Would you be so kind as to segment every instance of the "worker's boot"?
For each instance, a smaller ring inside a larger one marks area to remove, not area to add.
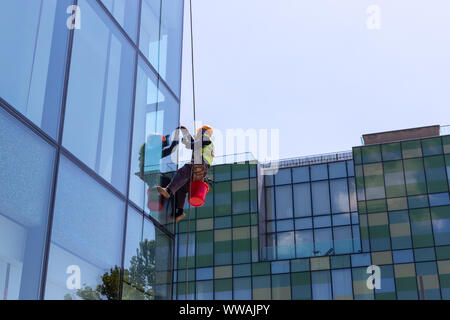
[[[167,199],[170,198],[171,194],[170,196],[170,190],[169,190],[166,188],[160,187],[162,186],[157,186],[156,188],[159,193],[160,194],[165,198]]]
[[[177,223],[183,219],[184,217],[185,219],[185,214],[183,211],[180,215],[176,216],[175,222]]]

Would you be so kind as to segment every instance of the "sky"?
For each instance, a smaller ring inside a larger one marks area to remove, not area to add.
[[[203,0],[192,0],[193,6],[196,103],[196,118],[225,134],[227,129],[279,130],[279,152],[268,156],[274,158],[286,158],[350,150],[361,143],[361,134],[439,124],[450,125],[450,1],[445,0]],[[189,0],[185,0],[185,15],[183,53],[183,70],[181,104],[181,122],[189,128],[193,128]],[[226,154],[225,140],[216,138],[217,155]],[[271,142],[259,140],[259,144]]]

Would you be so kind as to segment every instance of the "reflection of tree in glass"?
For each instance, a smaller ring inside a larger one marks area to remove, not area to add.
[[[146,239],[140,243],[139,247],[136,251],[136,255],[131,258],[129,269],[124,269],[124,282],[122,300],[150,300],[154,298],[153,286],[155,282],[155,241]],[[102,281],[94,290],[92,287],[85,285],[75,293],[76,297],[83,300],[99,300],[103,299],[110,300],[119,300],[120,267],[116,266],[101,276]],[[66,294],[64,298],[71,301],[74,297],[70,294]]]

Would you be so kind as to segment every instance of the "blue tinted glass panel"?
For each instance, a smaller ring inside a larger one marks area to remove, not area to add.
[[[314,256],[314,248],[313,231],[311,230],[306,230],[302,231],[297,231],[295,232],[296,240],[296,257],[300,258]]]
[[[312,181],[328,179],[328,171],[327,164],[323,164],[321,165],[315,165],[310,167],[311,169],[311,179]]]
[[[347,168],[348,176],[353,176],[355,175],[354,170],[354,166],[353,161],[347,161]]]
[[[124,29],[133,40],[136,41],[137,35],[138,9],[139,11],[139,0],[101,0],[114,17]]]
[[[277,232],[286,231],[290,231],[294,229],[294,221],[290,219],[289,220],[285,220],[277,221]]]
[[[288,261],[277,261],[271,263],[271,272],[272,274],[289,273],[290,271],[290,262]]]
[[[346,162],[344,161],[342,162],[338,162],[330,163],[328,164],[329,168],[329,171],[330,179],[341,178],[346,177],[347,175],[346,166]]]
[[[365,253],[363,254],[355,254],[351,256],[352,266],[353,267],[370,266],[371,264],[371,258],[370,253]]]
[[[281,219],[292,218],[293,216],[293,208],[292,193],[292,189],[291,185],[286,185],[288,186],[280,186],[276,187],[276,217],[277,219]]]
[[[315,216],[316,215],[329,214],[330,212],[330,207],[329,188],[328,181],[323,181],[319,182],[313,182],[312,185],[313,212]]]
[[[48,1],[6,0],[1,2],[0,19],[0,41],[2,49],[0,51],[0,97],[11,105],[51,136],[56,139],[58,134],[60,111],[63,90],[67,48],[69,31],[66,25],[66,21],[69,16],[66,11],[73,1],[68,0]]]
[[[283,184],[287,184],[291,183],[291,169],[289,168],[285,169],[280,169],[275,176],[275,184],[278,185]]]
[[[347,179],[338,179],[336,180],[330,180],[331,203],[333,213],[338,213],[349,212],[350,209],[349,204],[349,195],[348,190]]]
[[[0,106],[0,265],[0,291],[4,300],[31,299],[38,299],[45,240],[50,203],[54,163],[54,149],[12,118]]]
[[[304,218],[300,219],[295,219],[295,229],[299,230],[302,229],[311,229],[312,227],[312,218]]]
[[[197,282],[196,283],[197,299],[200,300],[212,300],[213,298],[213,281],[199,281]]]
[[[200,269],[196,269],[196,280],[206,280],[213,279],[213,268],[198,268]]]
[[[168,236],[157,229],[149,219],[145,218],[133,208],[129,207],[128,211],[126,244],[124,262],[125,269],[124,278],[122,299],[127,300],[153,300],[170,299],[170,288],[172,280],[172,242]],[[180,278],[185,277],[185,273],[180,272]],[[154,274],[158,274],[157,278]]]
[[[429,194],[429,203],[431,207],[436,206],[449,205],[450,203],[450,194],[448,193],[441,193],[439,194]]]
[[[329,271],[319,271],[317,272],[312,272],[311,275],[312,285],[313,299],[316,300],[328,300],[332,299],[331,282],[330,275]]]
[[[277,254],[278,259],[285,259],[294,258],[295,256],[294,232],[283,232],[277,234],[277,246],[278,256]]]
[[[340,254],[349,253],[353,251],[353,242],[351,226],[344,226],[342,227],[336,227],[333,229],[334,243],[334,251],[336,254]]]
[[[353,299],[352,283],[351,270],[349,269],[342,269],[340,270],[332,270],[332,274],[333,292],[334,299]]]
[[[350,218],[350,214],[339,214],[337,215],[333,215],[333,225],[338,226],[342,225],[346,225],[351,224]],[[356,215],[357,217],[357,212]]]
[[[170,181],[172,172],[177,169],[177,158],[179,146],[175,136],[175,131],[179,123],[179,103],[167,92],[167,88],[157,82],[156,77],[143,61],[139,60],[137,79],[135,109],[130,178],[130,199],[164,225],[169,222],[168,218],[171,212],[171,201],[166,201],[159,196],[154,187],[159,185],[167,186]]]
[[[396,251],[392,251],[393,257],[393,261],[395,264],[400,263],[406,263],[413,262],[414,260],[413,251],[411,250],[394,250]]]
[[[293,180],[294,183],[303,182],[308,182],[309,180],[309,167],[307,166],[303,167],[298,167],[292,168],[292,172]]]
[[[331,216],[327,215],[328,216],[321,216],[312,218],[314,219],[314,227],[316,228],[327,227],[331,226]]]
[[[324,229],[315,229],[314,232],[315,247],[315,251],[318,251],[318,254],[323,255],[330,251],[329,250],[333,248],[333,245],[332,232],[331,228],[328,228]]]
[[[85,163],[122,192],[126,190],[129,147],[130,122],[132,103],[135,57],[134,50],[119,31],[111,24],[106,15],[96,2],[92,1],[80,0],[78,5],[82,8],[83,22],[83,27],[75,33],[73,47],[63,138],[63,145]]]
[[[125,204],[102,186],[68,160],[62,156],[60,161],[51,244],[45,299],[64,299],[70,296],[74,299],[81,298],[75,289],[68,289],[66,285],[67,276],[66,271],[70,266],[78,266],[83,275],[82,292],[89,291],[88,287],[95,288],[102,283],[101,276],[109,272],[111,277],[118,276],[119,268],[121,264],[122,238],[125,209]],[[99,299],[107,299],[100,291],[95,297]],[[113,293],[117,296],[118,292]]]
[[[311,211],[311,196],[310,183],[303,183],[301,184],[297,184],[293,185],[294,198],[295,212],[295,217],[311,216],[312,212]]]

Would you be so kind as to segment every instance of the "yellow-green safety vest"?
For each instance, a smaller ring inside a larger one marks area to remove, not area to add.
[[[207,161],[210,166],[212,166],[214,155],[214,145],[212,141],[211,142],[209,145],[203,147],[202,150],[202,157]]]

